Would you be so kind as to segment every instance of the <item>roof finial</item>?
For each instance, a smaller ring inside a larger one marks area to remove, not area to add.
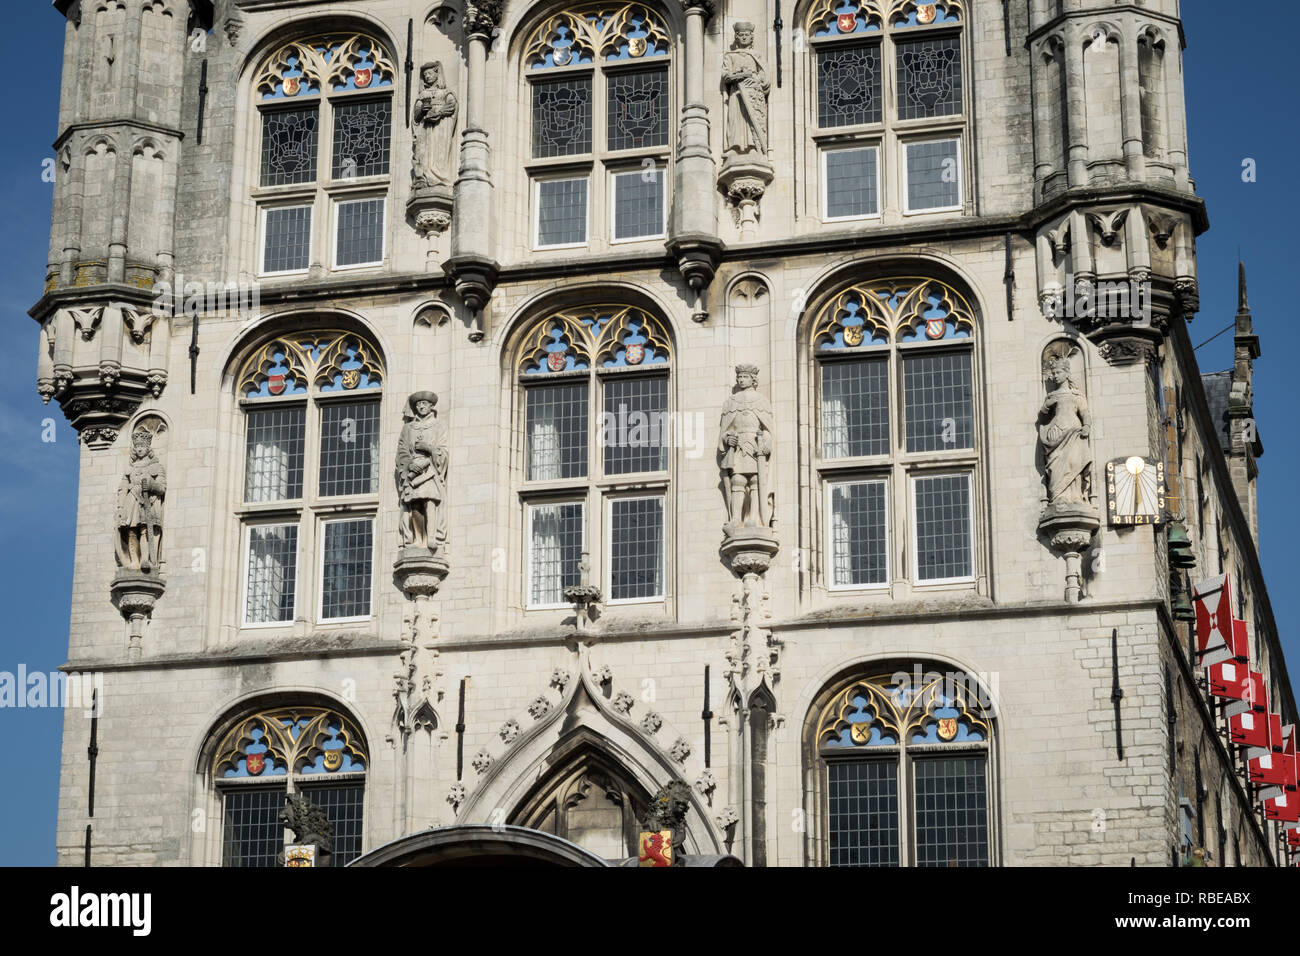
[[[1244,263],[1239,258],[1238,281],[1238,312],[1248,312],[1249,308],[1247,294],[1247,288],[1246,275]]]

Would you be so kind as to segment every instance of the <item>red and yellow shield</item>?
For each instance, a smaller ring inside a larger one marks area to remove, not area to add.
[[[927,338],[934,340],[943,338],[946,332],[946,320],[942,318],[931,318],[926,320],[925,330]]]
[[[837,18],[837,28],[842,33],[852,33],[856,29],[857,23],[857,17],[856,13],[840,13]]]
[[[625,348],[625,356],[626,360],[629,365],[638,365],[644,360],[645,352],[644,344],[637,344],[628,344]]]
[[[942,740],[947,741],[954,739],[957,734],[958,728],[958,723],[956,718],[938,718],[938,735]]]
[[[358,386],[360,379],[360,369],[344,369],[341,375],[341,382],[344,388],[349,390],[354,389]]]
[[[300,90],[301,86],[300,78],[296,77],[290,77],[284,79],[282,86],[283,92],[286,96],[296,96]]]
[[[372,68],[357,68],[354,72],[354,84],[357,89],[362,89],[366,88],[371,84],[373,77]]]
[[[548,353],[547,360],[548,369],[557,372],[565,368],[566,363],[566,354],[562,351],[553,351]]]
[[[249,774],[255,776],[260,774],[265,768],[265,753],[246,754],[246,767]]]
[[[669,867],[673,864],[672,831],[662,830],[660,831],[642,831],[639,836],[639,843],[638,864],[642,867]]]
[[[936,4],[919,4],[916,11],[917,22],[922,25],[932,23],[936,17]]]

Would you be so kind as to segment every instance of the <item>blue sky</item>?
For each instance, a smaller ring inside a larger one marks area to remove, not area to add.
[[[1251,302],[1264,353],[1256,365],[1256,413],[1266,453],[1261,462],[1262,557],[1287,657],[1300,668],[1300,639],[1290,624],[1300,604],[1300,591],[1287,580],[1288,542],[1298,538],[1300,518],[1288,495],[1298,457],[1292,438],[1294,396],[1287,394],[1283,358],[1300,348],[1300,327],[1283,312],[1285,285],[1295,277],[1294,237],[1289,228],[1300,211],[1293,175],[1300,148],[1300,125],[1284,111],[1295,55],[1287,30],[1261,28],[1257,18],[1224,16],[1222,6],[1201,0],[1182,4],[1189,45],[1185,57],[1191,168],[1208,208],[1212,229],[1197,242],[1202,309],[1190,332],[1198,344],[1232,322],[1238,246],[1248,266]],[[8,146],[0,152],[0,190],[6,227],[0,234],[0,343],[0,446],[6,450],[0,472],[0,602],[9,620],[0,634],[0,671],[49,671],[66,661],[78,459],[77,439],[55,404],[43,407],[35,391],[37,326],[25,313],[40,296],[47,253],[52,187],[41,179],[56,131],[63,20],[44,0],[5,3],[0,44],[11,67],[10,89],[0,106]],[[54,710],[2,709],[0,723],[10,768],[0,786],[0,864],[53,864],[62,712]],[[1198,353],[1204,372],[1231,366],[1231,335],[1223,335]],[[1257,182],[1242,182],[1242,162],[1255,160]],[[54,443],[41,441],[46,418],[57,422]],[[150,729],[141,726],[137,746],[147,751]]]

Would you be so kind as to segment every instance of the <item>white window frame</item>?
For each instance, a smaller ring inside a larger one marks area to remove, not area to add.
[[[259,206],[259,223],[260,239],[258,246],[258,275],[264,277],[303,275],[309,273],[314,249],[314,232],[316,227],[315,204],[313,200],[304,201],[297,200],[278,203],[267,203]],[[301,269],[270,271],[265,271],[268,233],[267,220],[270,210],[305,208],[310,214],[307,233],[308,237],[308,265]]]
[[[973,583],[976,579],[976,541],[974,472],[969,469],[930,472],[922,471],[908,475],[908,506],[910,526],[908,543],[911,554],[911,580],[914,588]],[[966,479],[968,488],[968,523],[970,547],[969,554],[971,574],[967,576],[945,578],[923,579],[919,578],[919,548],[917,540],[918,530],[916,507],[916,484],[918,480],[935,479],[947,477],[962,477]]]
[[[832,146],[824,146],[820,148],[821,200],[821,217],[823,222],[837,222],[875,220],[881,220],[883,207],[881,156],[882,150],[879,141],[855,142],[848,144]],[[876,153],[876,171],[875,178],[876,188],[877,210],[873,213],[844,216],[829,216],[829,183],[827,165],[827,158],[830,153],[850,150],[870,150]]]
[[[667,187],[667,165],[660,165],[656,159],[654,169],[659,177],[662,191],[660,231],[656,233],[621,238],[617,236],[616,226],[618,178],[622,176],[641,175],[649,169],[643,166],[635,169],[608,169],[609,221],[609,241],[610,245],[658,240],[666,237],[668,208]]]
[[[607,598],[605,603],[609,606],[663,603],[666,599],[668,580],[667,558],[668,540],[668,528],[667,495],[665,490],[649,494],[625,495],[610,495],[605,497],[604,520],[604,593]],[[660,593],[647,597],[612,599],[612,569],[613,561],[612,540],[613,524],[612,513],[614,501],[635,501],[637,500],[656,500],[660,502],[663,533],[659,558],[661,570],[661,586]]]
[[[297,617],[300,606],[299,601],[299,591],[301,583],[301,552],[302,548],[301,517],[293,521],[278,520],[256,521],[244,521],[243,526],[243,553],[240,565],[242,571],[240,587],[241,628],[283,628],[292,626]],[[256,622],[248,620],[248,592],[249,574],[251,567],[251,537],[253,528],[271,528],[275,527],[292,527],[297,534],[293,554],[294,566],[293,614],[289,620]]]
[[[580,525],[582,540],[582,550],[587,550],[587,503],[585,498],[530,501],[525,503],[526,519],[525,555],[524,566],[524,605],[526,610],[550,610],[572,608],[571,604],[562,600],[556,603],[532,604],[533,565],[534,551],[533,525],[535,512],[538,508],[569,505],[578,505],[581,510]]]
[[[829,480],[825,481],[825,495],[824,512],[827,523],[827,530],[825,534],[825,557],[827,572],[827,588],[831,591],[877,591],[888,590],[892,583],[890,508],[891,507],[889,481],[886,476]],[[832,523],[834,519],[833,508],[833,492],[836,487],[862,484],[879,484],[884,486],[885,499],[884,518],[885,570],[883,582],[872,584],[835,584],[835,559]]]
[[[376,570],[378,566],[378,553],[377,514],[368,512],[317,518],[317,551],[316,574],[318,598],[316,609],[318,624],[337,624],[367,622],[375,617],[375,598]],[[324,562],[326,543],[326,526],[330,524],[360,521],[369,520],[372,530],[372,546],[370,582],[370,614],[327,618],[325,612]]]
[[[913,138],[900,138],[899,143],[900,152],[902,193],[901,200],[904,215],[921,215],[959,211],[963,210],[965,200],[962,137],[956,131],[950,134],[935,134]],[[958,175],[957,186],[957,201],[955,205],[917,209],[911,209],[909,202],[909,190],[907,152],[909,147],[940,142],[951,142],[956,145],[955,158]]]
[[[537,175],[532,176],[533,190],[532,243],[533,250],[550,250],[588,247],[591,239],[592,179],[591,172],[587,171],[581,175],[563,174],[541,176]],[[542,244],[540,234],[540,218],[541,206],[540,199],[541,183],[578,180],[585,182],[587,191],[584,230],[584,238],[581,242],[549,244]]]
[[[387,259],[388,253],[387,233],[389,224],[388,209],[388,198],[386,194],[376,194],[331,199],[331,270],[345,272],[382,267]],[[382,221],[380,258],[374,261],[344,265],[338,263],[338,242],[339,214],[342,206],[364,202],[372,202],[377,200],[382,203]]]

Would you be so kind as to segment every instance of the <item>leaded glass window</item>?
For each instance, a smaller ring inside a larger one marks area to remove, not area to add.
[[[664,68],[654,70],[611,74],[608,81],[608,149],[613,150],[634,149],[668,145],[667,94],[667,72]]]
[[[610,597],[613,601],[652,598],[663,594],[664,556],[664,503],[661,497],[650,498],[616,499],[610,502],[611,545],[610,550]]]
[[[277,186],[313,182],[317,174],[317,165],[319,116],[316,107],[298,110],[272,110],[263,114],[261,186]]]
[[[377,349],[369,340],[349,331],[327,328],[284,335],[250,351],[237,371],[236,388],[244,415],[244,502],[239,512],[246,540],[243,569],[243,621],[249,625],[286,625],[300,618],[323,620],[369,617],[373,574],[374,517],[379,496],[379,390],[385,373]]]
[[[823,767],[821,806],[826,843],[820,861],[829,866],[987,866],[991,863],[992,832],[989,765],[994,703],[982,684],[972,676],[932,664],[906,661],[884,664],[876,675],[839,684],[812,709],[809,728]]]
[[[314,263],[338,269],[383,264],[387,186],[373,182],[391,172],[392,92],[398,68],[380,42],[363,34],[331,34],[291,40],[269,55],[254,74],[254,96],[260,109],[260,173],[253,197],[262,210],[259,255],[260,273],[273,275],[307,271]],[[339,192],[342,186],[357,178],[370,180],[377,195],[359,198]]]
[[[972,538],[972,521],[969,473],[919,478],[914,479],[915,551],[916,577],[919,582],[969,579],[973,573]]]
[[[817,97],[819,126],[826,128],[880,123],[883,117],[881,88],[880,47],[876,44],[861,46],[837,47],[821,50],[817,54]]]
[[[825,195],[824,218],[828,220],[858,218],[878,215],[880,211],[879,198],[878,147],[830,149],[823,152]]]
[[[653,239],[664,235],[670,149],[670,30],[653,8],[634,2],[618,8],[589,4],[568,8],[538,22],[524,42],[524,92],[531,115],[528,175],[533,184],[532,207],[534,249]]]
[[[533,157],[542,158],[590,153],[592,148],[591,83],[589,76],[535,82],[532,89],[533,97]]]
[[[246,715],[227,727],[216,743],[210,775],[222,804],[222,863],[229,867],[266,867],[283,865],[282,850],[292,839],[281,818],[289,794],[300,796],[320,808],[333,825],[331,866],[345,866],[363,853],[365,776],[369,760],[363,737],[353,721],[339,712],[312,705],[289,705]]]
[[[823,1],[806,6],[805,34],[811,41],[808,97],[816,103],[818,148],[821,152],[819,194],[822,220],[830,222],[887,214],[956,211],[962,208],[960,145],[964,123],[962,4],[876,4],[856,1]]]
[[[959,37],[948,37],[901,41],[897,43],[898,101],[899,118],[904,120],[948,115],[960,112],[962,95],[960,45]]]
[[[667,588],[665,551],[670,450],[677,447],[671,408],[670,342],[665,325],[639,307],[594,304],[555,313],[525,328],[517,361],[522,434],[520,495],[527,556],[523,587],[526,608],[564,607],[563,588],[581,583],[599,589],[608,601],[651,601],[663,598]],[[578,570],[585,557],[586,578]]]
[[[813,351],[817,361],[821,457],[813,466],[822,471],[827,496],[823,535],[826,558],[825,584],[831,588],[880,586],[902,578],[915,585],[968,583],[974,581],[973,483],[976,463],[975,390],[973,367],[974,314],[968,300],[956,289],[935,279],[880,279],[849,287],[831,296],[815,311],[812,327]],[[899,529],[892,545],[888,528]]]
[[[335,179],[350,179],[388,174],[390,161],[391,119],[391,100],[386,99],[341,105],[334,110],[334,142],[332,162],[332,174]]]

